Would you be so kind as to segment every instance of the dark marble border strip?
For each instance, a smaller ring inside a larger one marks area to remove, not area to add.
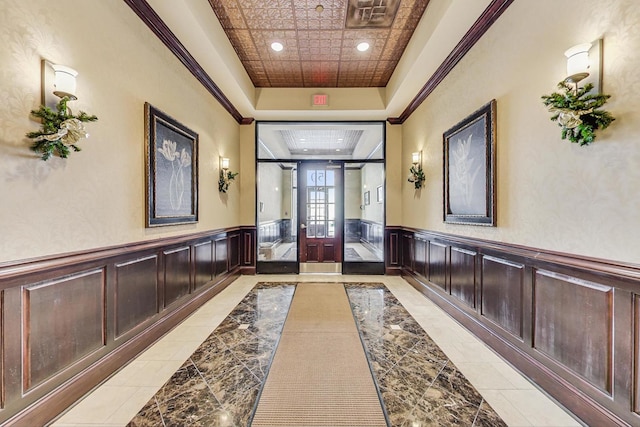
[[[507,426],[483,397],[450,360],[389,289],[383,284],[354,283],[346,285],[353,312],[365,346],[367,356],[371,363],[392,427],[407,427],[433,425],[450,426],[461,424],[471,426]],[[374,296],[363,291],[381,291],[381,297],[377,302]]]
[[[264,380],[268,374],[276,347],[289,310],[296,284],[289,282],[262,283],[255,285],[172,376],[154,395],[129,423],[128,427],[149,427],[183,425],[201,425],[212,426],[249,425]]]
[[[362,348],[365,354],[370,373],[372,377],[381,406],[387,427],[392,427],[388,412],[381,393],[380,391],[380,387],[377,376],[374,371],[369,353],[362,334],[362,331],[354,311],[354,307],[351,301],[347,287],[350,283],[344,283],[343,286],[346,296],[349,301],[350,310],[354,320]],[[371,283],[371,285],[378,285],[385,286],[382,283]]]

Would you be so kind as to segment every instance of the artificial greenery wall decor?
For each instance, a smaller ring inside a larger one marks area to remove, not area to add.
[[[73,115],[70,109],[67,107],[68,97],[63,97],[56,106],[57,112],[46,106],[42,106],[37,110],[32,110],[31,115],[40,118],[42,122],[42,126],[39,131],[29,132],[25,136],[34,140],[31,150],[41,155],[41,159],[46,161],[55,154],[62,158],[67,158],[72,150],[77,152],[82,150],[76,144],[82,138],[86,138],[89,136],[84,127],[83,122],[91,122],[99,120],[95,115],[89,115],[82,111],[77,115]]]
[[[221,170],[220,172],[219,185],[219,191],[223,193],[226,193],[231,183],[239,173],[235,173],[231,171],[227,170]]]
[[[599,94],[589,94],[593,87],[590,83],[580,89],[565,81],[558,83],[558,88],[564,90],[564,93],[555,92],[550,95],[542,96],[543,104],[548,107],[550,112],[554,114],[550,119],[557,122],[562,129],[561,138],[568,139],[573,143],[577,143],[581,146],[588,145],[596,139],[595,131],[607,128],[615,118],[607,111],[600,109],[611,95]]]
[[[410,173],[408,178],[408,182],[414,183],[414,189],[421,189],[425,180],[425,176],[424,172],[419,164],[418,165],[414,164],[410,169]]]

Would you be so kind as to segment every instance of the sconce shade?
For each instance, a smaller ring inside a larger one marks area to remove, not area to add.
[[[76,87],[76,77],[78,73],[73,68],[61,65],[53,64],[51,65],[54,70],[55,78],[55,90],[52,92],[57,96],[61,98],[67,96],[70,100],[74,100],[78,99],[75,95]]]
[[[567,58],[567,80],[576,83],[589,76],[589,51],[592,45],[591,43],[583,43],[585,44],[576,45],[565,51],[565,55]]]
[[[416,152],[412,153],[412,162],[413,164],[417,164],[421,162],[421,153],[419,152]]]
[[[221,158],[221,168],[224,169],[229,169],[230,163],[230,162],[229,158],[223,158],[225,157]]]

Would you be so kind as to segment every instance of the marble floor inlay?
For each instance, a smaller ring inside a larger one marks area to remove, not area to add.
[[[258,283],[128,424],[132,427],[145,426],[249,426],[293,297],[296,283]],[[457,426],[507,426],[383,284],[346,283],[347,294],[384,407],[392,427]]]
[[[392,426],[397,427],[450,426],[456,425],[497,427],[506,425],[469,382],[383,284],[346,284],[347,292],[366,350],[378,386]]]
[[[295,288],[294,284],[277,283],[273,284],[258,284],[240,303],[145,406],[128,425],[132,427],[143,426],[221,426],[247,426],[284,324]]]

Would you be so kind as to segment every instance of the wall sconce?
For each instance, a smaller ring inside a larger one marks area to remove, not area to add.
[[[41,103],[50,108],[54,108],[61,98],[67,97],[69,101],[77,100],[76,89],[76,79],[78,75],[77,71],[70,67],[63,65],[51,63],[50,61],[43,59],[41,63],[42,82]]]
[[[555,92],[541,97],[544,104],[552,114],[550,120],[558,123],[561,128],[561,139],[566,139],[581,146],[588,145],[595,140],[597,130],[607,128],[615,119],[610,113],[602,108],[610,96],[601,92],[602,82],[602,38],[592,43],[586,43],[574,46],[566,51],[568,77],[558,83],[558,88],[563,92]],[[578,88],[578,83],[582,81],[585,86]]]
[[[55,77],[54,82],[55,89],[53,93],[60,98],[67,97],[71,100],[77,100],[77,97],[75,96],[77,71],[67,66],[55,64],[51,64],[52,69],[53,68]]]
[[[230,165],[230,161],[229,158],[221,158],[221,168],[224,170],[228,170]]]
[[[50,63],[43,59],[41,63],[42,79],[42,104],[38,110],[32,110],[31,115],[41,120],[42,126],[39,131],[28,132],[26,136],[34,141],[30,149],[39,154],[42,160],[48,160],[53,154],[66,159],[72,151],[82,151],[77,144],[81,139],[89,136],[84,127],[84,122],[96,121],[97,117],[81,111],[75,116],[67,105],[69,101],[76,100],[76,77],[78,73],[70,67]],[[57,102],[47,94],[52,93],[60,98]]]
[[[219,188],[219,192],[226,193],[231,183],[235,178],[239,174],[233,172],[229,170],[230,162],[229,158],[220,157],[220,167]]]
[[[413,153],[412,154],[412,163],[415,165],[417,165],[421,163],[421,152],[415,152]]]
[[[407,181],[414,184],[414,189],[421,189],[425,180],[425,176],[421,164],[421,152],[413,152],[412,155],[412,165],[410,168],[410,173]]]
[[[591,83],[594,88],[593,93],[600,93],[602,84],[601,68],[602,54],[601,56],[602,44],[602,38],[590,43],[583,43],[572,47],[568,49],[564,53],[567,59],[567,76],[565,81],[574,84],[577,91],[578,87],[578,83],[584,80],[585,85]]]

